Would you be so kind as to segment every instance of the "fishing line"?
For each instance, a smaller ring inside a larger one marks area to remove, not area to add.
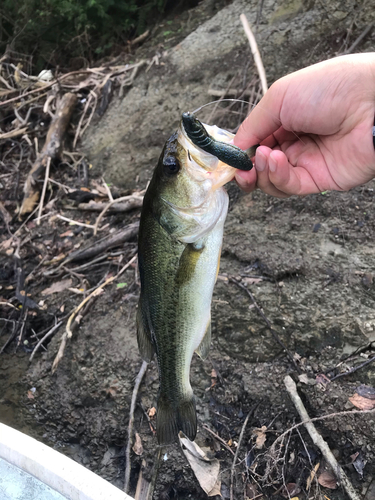
[[[203,105],[199,107],[190,114],[196,115],[195,114],[200,112],[204,108],[213,104],[218,104],[221,102],[234,102],[243,103],[249,105],[253,108],[258,105],[241,99],[231,98],[223,98],[223,99],[212,101]],[[278,117],[272,113],[270,111],[266,110],[262,107],[261,109],[267,113],[275,119],[280,123],[280,126],[282,126],[282,123]],[[298,134],[293,131],[291,131],[295,137],[299,140],[304,144],[305,144],[303,140],[298,136]]]

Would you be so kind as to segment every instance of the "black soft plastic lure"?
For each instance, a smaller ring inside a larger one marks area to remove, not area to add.
[[[200,148],[204,151],[216,157],[221,161],[226,164],[237,169],[248,171],[252,169],[253,167],[252,161],[247,153],[236,146],[216,140],[208,134],[204,126],[193,114],[187,112],[182,114],[182,122],[187,135],[194,145]],[[254,155],[257,146],[252,147],[252,152]]]

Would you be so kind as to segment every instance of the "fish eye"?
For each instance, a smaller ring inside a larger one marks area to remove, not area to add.
[[[165,171],[169,174],[174,175],[178,173],[180,169],[180,165],[176,158],[173,156],[167,156],[164,161],[164,165]]]

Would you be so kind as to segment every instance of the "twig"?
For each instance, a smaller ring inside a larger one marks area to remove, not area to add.
[[[59,214],[52,216],[65,221],[68,222],[73,225],[76,225],[89,228],[94,230],[94,226],[89,224],[83,223],[80,222],[72,219],[70,219],[64,216],[62,216]]]
[[[321,451],[325,459],[332,469],[338,480],[342,485],[351,500],[360,500],[359,496],[354,489],[349,479],[339,464],[325,441],[317,431],[315,427],[311,421],[309,421],[309,416],[298,394],[296,384],[290,376],[285,376],[284,383],[286,388],[302,420],[305,421],[304,425],[314,443]]]
[[[45,170],[45,177],[42,190],[39,206],[38,213],[36,220],[36,224],[40,226],[40,219],[42,214],[45,195],[49,177],[50,171],[51,158],[49,155],[47,162],[47,164]]]
[[[286,346],[282,341],[276,331],[272,327],[271,323],[265,315],[260,307],[257,303],[251,291],[234,278],[230,276],[229,280],[245,291],[248,295],[252,301],[257,311],[262,318],[265,322],[268,328],[276,341],[282,348],[286,353],[289,358],[295,367],[298,373],[300,374],[301,370],[294,359],[292,354]]]
[[[250,410],[243,424],[240,434],[237,447],[236,450],[231,468],[231,475],[230,496],[230,500],[234,500],[233,492],[234,480],[234,476],[235,468],[241,444],[247,424],[250,417],[255,411],[259,405],[259,403],[258,403]]]
[[[147,369],[148,363],[145,361],[143,361],[140,369],[135,381],[132,397],[129,416],[128,433],[128,440],[126,449],[125,454],[126,465],[125,474],[124,489],[125,493],[128,493],[129,489],[130,473],[131,469],[130,452],[132,444],[132,437],[134,421],[134,414],[135,410],[138,391],[144,375]]]
[[[97,296],[102,293],[104,287],[111,283],[115,280],[136,260],[137,256],[133,256],[122,268],[116,275],[108,279],[103,283],[94,289],[95,290],[79,304],[73,311],[69,317],[66,327],[66,331],[64,333],[62,337],[60,346],[57,354],[54,360],[51,371],[55,373],[56,369],[64,354],[65,349],[66,345],[68,339],[71,338],[73,333],[71,328],[73,321],[78,313],[88,301],[92,298]]]
[[[124,201],[128,202],[128,206],[132,208],[138,208],[138,206],[142,206],[143,202],[143,195],[142,197],[138,196],[124,196],[114,200],[113,199],[109,201],[98,216],[94,226],[94,237],[97,233],[99,224],[101,220],[105,214],[113,205],[118,204]]]
[[[148,491],[147,500],[152,500],[158,474],[160,466],[161,458],[163,450],[163,447],[159,447],[157,458],[154,467],[154,469],[149,489]]]
[[[34,349],[29,359],[29,362],[31,362],[35,354],[39,348],[48,337],[55,333],[61,325],[62,323],[62,321],[60,321],[60,322],[53,326],[42,338],[37,344]]]
[[[373,356],[373,357],[367,360],[363,363],[359,365],[348,370],[347,372],[341,373],[335,376],[330,379],[331,382],[341,377],[349,375],[366,366],[371,363],[375,361],[375,356]]]
[[[25,127],[17,129],[1,134],[0,135],[0,140],[8,139],[22,135],[27,132],[28,128],[29,127]]]
[[[97,212],[101,212],[106,209],[111,208],[111,212],[116,212],[120,213],[127,212],[135,208],[140,208],[143,203],[143,196],[129,195],[114,200],[114,203],[107,207],[108,203],[94,202],[92,201],[88,203],[81,203],[77,206],[73,207],[65,207],[66,209],[81,210]]]
[[[73,252],[62,262],[61,266],[65,265],[70,262],[74,262],[83,260],[94,257],[99,254],[105,251],[120,245],[125,242],[137,236],[139,228],[139,222],[131,224],[123,230],[113,235],[108,236],[101,240],[97,241],[89,246],[83,249]]]
[[[265,70],[262,61],[258,48],[256,41],[249,24],[245,15],[246,14],[241,13],[240,17],[244,30],[249,42],[250,46],[254,59],[259,75],[261,82],[262,87],[263,95],[267,92],[268,88]]]
[[[367,36],[372,29],[374,25],[374,23],[372,23],[368,25],[364,30],[353,43],[344,53],[345,54],[349,54],[353,52],[364,38]]]
[[[235,453],[233,451],[222,438],[210,429],[207,425],[203,424],[202,427],[206,430],[216,439],[233,455],[235,455]]]

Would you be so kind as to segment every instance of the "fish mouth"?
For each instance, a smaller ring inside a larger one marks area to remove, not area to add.
[[[177,140],[186,153],[186,167],[191,176],[198,182],[209,180],[211,184],[211,189],[215,190],[223,186],[234,178],[236,169],[220,160],[217,156],[210,154],[194,144],[190,139],[185,130],[182,123],[178,131]],[[230,143],[235,135],[217,127],[203,124],[211,136],[223,142]]]
[[[214,156],[219,160],[229,166],[239,170],[248,171],[253,168],[253,164],[248,153],[232,144],[233,135],[226,131],[218,128],[206,125],[199,121],[193,114],[187,112],[182,114],[181,127],[192,144],[202,150]]]

